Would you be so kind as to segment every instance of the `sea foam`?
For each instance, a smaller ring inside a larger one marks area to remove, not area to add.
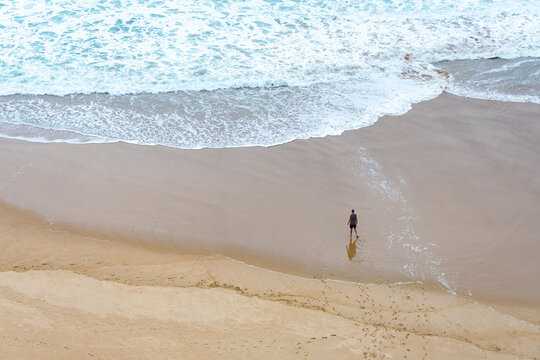
[[[375,0],[356,2],[341,0],[318,1],[268,0],[225,1],[221,0],[152,1],[70,0],[59,2],[44,0],[18,0],[0,4],[0,96],[0,122],[25,124],[147,144],[157,143],[187,148],[270,145],[294,139],[328,135],[371,124],[379,115],[403,113],[412,103],[435,96],[444,89],[478,97],[505,96],[505,89],[483,89],[471,84],[455,87],[460,71],[451,76],[431,64],[443,61],[500,58],[540,58],[540,3],[522,0],[387,1]],[[536,101],[533,90],[526,90],[513,100]]]

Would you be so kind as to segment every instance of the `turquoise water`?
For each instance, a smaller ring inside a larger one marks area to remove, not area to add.
[[[540,57],[540,2],[515,0],[501,1],[403,1],[373,0],[356,2],[341,0],[317,1],[194,1],[153,1],[71,0],[67,1],[15,0],[0,2],[0,122],[71,131],[103,138],[149,144],[157,143],[185,148],[271,145],[301,138],[338,134],[344,130],[372,124],[380,115],[403,113],[415,102],[434,97],[444,89],[473,96],[539,102],[537,88],[514,90],[516,84],[511,81],[485,91],[459,75],[469,68],[453,67],[450,78],[439,70],[438,62],[495,58],[514,59]],[[520,69],[513,81],[540,79],[536,62]]]

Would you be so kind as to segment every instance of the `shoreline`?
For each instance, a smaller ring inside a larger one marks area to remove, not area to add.
[[[33,124],[14,124],[6,122],[0,122],[0,139],[14,140],[34,143],[51,144],[59,143],[77,145],[100,144],[121,144],[150,147],[162,147],[185,151],[262,148],[269,148],[286,145],[298,141],[309,141],[313,139],[322,139],[330,137],[338,137],[349,131],[357,131],[363,128],[372,126],[382,118],[391,118],[403,116],[415,105],[431,101],[444,94],[456,97],[480,101],[533,105],[540,105],[539,103],[526,99],[513,98],[512,100],[506,100],[502,94],[499,98],[491,98],[478,94],[470,95],[457,93],[447,89],[445,89],[436,95],[411,103],[409,109],[395,114],[387,114],[378,116],[378,120],[369,125],[357,128],[343,130],[338,134],[329,134],[304,138],[296,138],[283,142],[267,145],[258,145],[248,144],[239,146],[219,147],[206,146],[193,148],[175,146],[170,144],[154,143],[148,143],[110,138],[78,132],[73,130],[66,130],[43,127]],[[53,95],[49,94],[22,94],[0,95],[0,97],[19,96],[42,96],[65,97],[76,95],[110,95],[106,93],[80,93],[74,94]],[[161,93],[147,93],[155,95],[174,93],[174,91]],[[125,95],[135,95],[132,93]],[[112,95],[117,96],[121,94]],[[27,135],[20,135],[24,133]]]
[[[459,264],[444,268],[448,247],[440,252],[441,215],[419,224],[416,219],[436,210],[426,205],[424,189],[411,191],[411,187],[435,187],[419,177],[430,174],[409,159],[420,154],[418,148],[397,160],[391,148],[402,150],[409,143],[417,147],[425,144],[414,144],[413,132],[429,125],[427,132],[435,135],[449,124],[438,125],[433,122],[447,108],[453,108],[458,104],[489,125],[493,117],[502,114],[513,121],[516,116],[506,113],[509,108],[538,115],[540,105],[514,104],[468,99],[444,94],[435,99],[416,105],[405,115],[382,118],[371,127],[347,131],[338,136],[295,141],[273,147],[185,150],[157,146],[149,147],[120,143],[73,145],[28,143],[1,139],[0,145],[7,156],[10,150],[21,157],[0,159],[7,170],[1,182],[0,196],[19,207],[30,210],[51,221],[99,233],[110,234],[185,253],[217,253],[264,267],[309,277],[326,277],[357,281],[395,282],[420,280],[427,284],[441,283],[464,294],[471,288],[448,276],[448,269],[455,271]],[[338,224],[346,214],[350,197],[364,206],[359,210],[363,242],[357,245],[365,259],[356,258],[348,261],[335,250],[331,238],[346,232]],[[451,146],[462,140],[449,133],[428,146],[441,157],[448,150],[469,163],[466,156],[485,150],[477,146],[464,155]],[[308,225],[333,222],[329,231],[295,229],[303,226],[302,212],[316,219],[308,221]],[[218,231],[226,233],[223,241],[205,227],[204,217],[216,213]],[[261,217],[270,220],[270,225],[258,224],[251,215],[254,210],[261,212]],[[486,225],[472,223],[467,230],[479,233],[486,232]],[[399,160],[409,162],[420,174],[408,173]],[[494,296],[493,290],[483,292],[473,288],[473,296]],[[445,164],[464,172],[460,163],[450,163],[451,159],[441,158]],[[450,183],[445,179],[434,185],[467,186],[471,184],[454,184],[455,178]],[[442,194],[452,207],[465,209],[446,194]],[[303,240],[294,246],[292,239],[314,239],[314,246]],[[396,268],[396,263],[416,266],[413,270]],[[292,255],[275,249],[276,245],[288,247]],[[532,289],[534,301],[540,300],[540,289]],[[482,203],[476,201],[466,206],[482,207]],[[144,203],[144,209],[132,208]],[[45,190],[36,194],[33,188]],[[408,127],[415,128],[404,135]],[[434,108],[437,116],[430,116]]]

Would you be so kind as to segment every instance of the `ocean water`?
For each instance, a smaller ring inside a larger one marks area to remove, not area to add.
[[[461,95],[498,100],[540,102],[540,1],[520,0],[373,0],[359,1],[337,0],[253,0],[237,1],[215,0],[123,0],[0,0],[0,134],[42,141],[125,141],[143,144],[158,144],[186,148],[274,145],[295,139],[329,135],[373,124],[380,115],[404,113],[413,103],[435,97],[445,90]]]

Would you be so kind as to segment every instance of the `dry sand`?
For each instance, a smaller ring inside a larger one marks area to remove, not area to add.
[[[269,271],[232,261],[223,257],[184,256],[127,245],[121,240],[56,229],[32,215],[7,205],[1,205],[0,249],[0,358],[5,359],[170,359],[391,359],[503,359],[534,358],[540,356],[540,327],[466,298],[414,285],[353,284],[319,279],[307,279]]]
[[[444,94],[437,99],[417,105],[402,117],[387,117],[368,128],[347,132],[341,136],[295,142],[270,148],[212,149],[193,151],[119,143],[86,145],[42,144],[0,139],[0,196],[12,205],[0,204],[0,358],[13,359],[41,358],[48,359],[224,358],[417,359],[528,359],[540,357],[540,294],[538,261],[540,225],[540,175],[536,165],[540,162],[540,106],[473,100]],[[351,206],[358,210],[362,237],[352,252],[345,223]],[[217,253],[304,277],[287,275],[233,261]],[[474,296],[450,295],[441,283],[462,292],[471,289]],[[425,279],[424,284],[390,284],[411,277]],[[360,283],[330,281],[327,277],[365,281]]]

